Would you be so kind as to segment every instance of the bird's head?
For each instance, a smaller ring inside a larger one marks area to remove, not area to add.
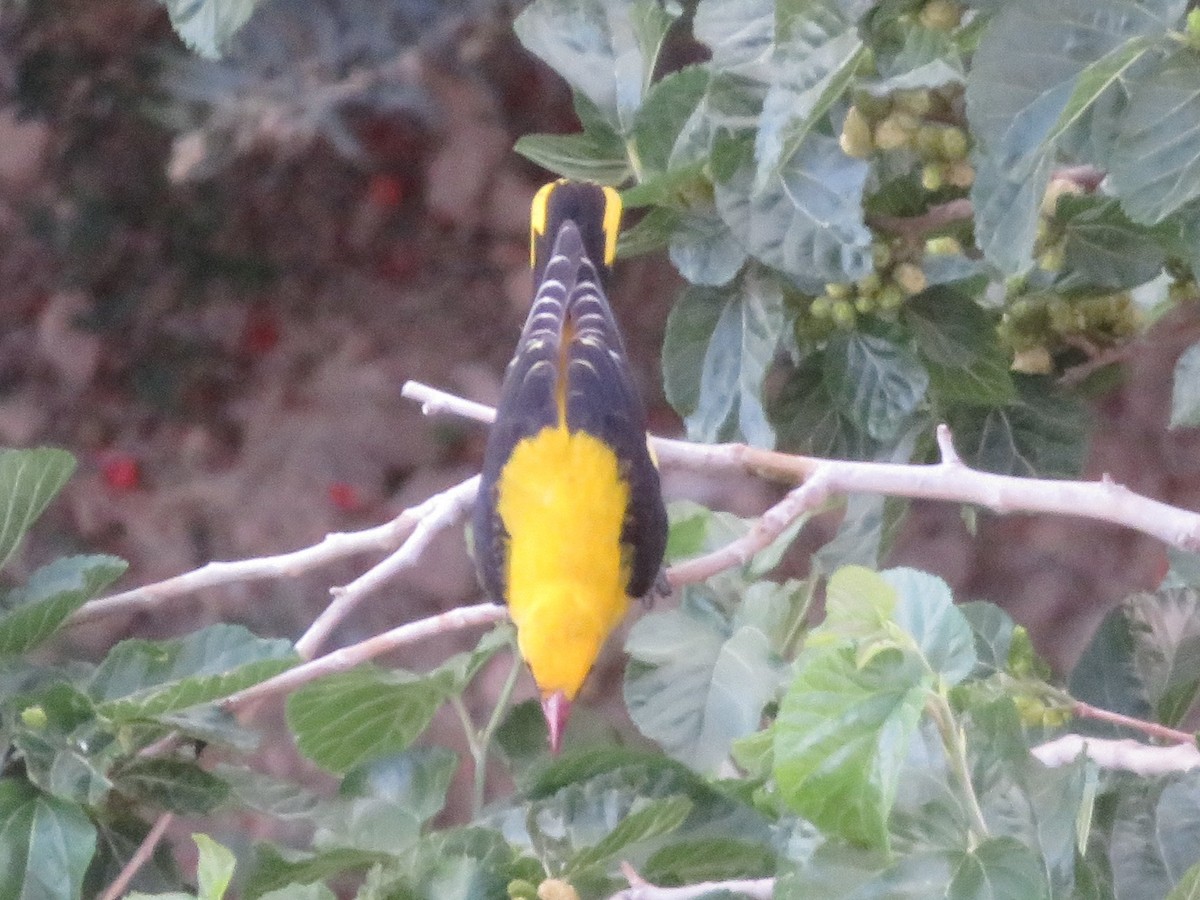
[[[529,666],[540,693],[552,750],[557,753],[566,727],[572,703],[579,693],[608,635],[624,613],[626,602],[623,594],[618,605],[598,603],[593,590],[585,590],[578,586],[551,583],[539,585],[537,601],[528,605],[526,613],[518,624],[518,644],[521,655]]]

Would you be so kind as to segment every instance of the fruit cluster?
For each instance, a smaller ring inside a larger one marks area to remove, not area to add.
[[[998,335],[1014,352],[1013,369],[1031,374],[1046,374],[1054,371],[1054,356],[1073,348],[1090,356],[1103,349],[1114,345],[1136,334],[1138,323],[1138,311],[1127,291],[1094,295],[1065,296],[1051,293],[1020,296],[1009,304],[998,327]]]
[[[880,98],[863,90],[858,92],[845,118],[839,140],[842,150],[849,156],[865,159],[877,152],[908,150],[914,152],[921,164],[921,183],[926,190],[933,192],[948,187],[965,190],[973,183],[975,172],[967,158],[970,147],[967,131],[959,124],[963,121],[961,86],[949,86],[938,90],[901,90]]]

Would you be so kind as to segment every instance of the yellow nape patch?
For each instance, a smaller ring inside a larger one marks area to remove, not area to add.
[[[629,603],[625,590],[629,573],[623,556],[620,538],[629,501],[629,486],[621,476],[615,453],[599,439],[585,432],[571,432],[562,424],[543,430],[517,444],[498,481],[497,510],[509,536],[507,555],[508,604],[517,629],[520,650],[544,695],[561,689],[570,700],[576,696],[607,636],[626,613]]]

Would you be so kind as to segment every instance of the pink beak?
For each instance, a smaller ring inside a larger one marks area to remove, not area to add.
[[[563,736],[565,732],[571,708],[571,703],[562,691],[557,691],[542,699],[542,706],[548,727],[549,741],[552,753],[558,754]]]

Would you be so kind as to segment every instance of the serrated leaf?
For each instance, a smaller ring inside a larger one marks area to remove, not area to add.
[[[242,626],[218,624],[200,630],[180,639],[161,641],[126,640],[112,649],[93,675],[87,690],[98,701],[98,714],[115,721],[130,721],[171,714],[190,707],[220,699],[290,668],[298,660],[289,641],[260,639]]]
[[[425,729],[454,685],[447,675],[419,676],[400,671],[385,671],[372,666],[363,666],[348,672],[322,678],[294,692],[287,701],[287,719],[301,753],[328,771],[341,774],[370,760],[406,749]]]
[[[1200,427],[1200,343],[1196,343],[1187,348],[1179,357],[1174,368],[1171,408],[1170,428],[1191,427]]]
[[[667,835],[678,829],[692,810],[693,803],[684,796],[674,796],[650,801],[623,817],[617,825],[595,844],[579,851],[568,863],[563,876],[569,880],[576,874],[614,858],[630,845]]]
[[[51,636],[76,610],[123,574],[128,566],[124,561],[111,556],[95,555],[62,558],[34,572],[25,585],[7,593],[4,598],[5,612],[0,617],[0,656],[22,654],[34,648]]]
[[[513,148],[518,153],[535,163],[561,176],[608,185],[618,185],[627,180],[631,173],[623,142],[612,132],[610,141],[594,133],[584,132],[566,135],[546,134],[525,135],[519,138]]]
[[[114,773],[115,785],[119,791],[137,802],[146,803],[163,810],[185,815],[208,815],[230,795],[229,786],[220,778],[203,770],[194,763],[179,759],[165,758],[136,758]]]
[[[771,654],[769,639],[759,629],[746,625],[730,633],[717,630],[712,623],[680,609],[645,616],[634,625],[625,646],[631,659],[626,671],[624,694],[631,717],[642,733],[658,742],[667,754],[701,772],[711,772],[727,758],[733,740],[758,730],[764,705],[776,694],[781,674]]]
[[[752,272],[728,288],[719,290],[686,289],[669,316],[663,351],[664,385],[669,401],[686,419],[691,440],[713,442],[740,433],[748,442],[761,446],[773,446],[774,435],[762,406],[762,386],[782,332],[783,319],[782,291],[772,279]]]
[[[506,648],[515,649],[515,636],[513,627],[508,623],[501,623],[483,635],[472,650],[456,654],[448,658],[438,667],[437,671],[446,673],[453,679],[452,683],[455,691],[461,692],[469,685],[483,668],[497,653]]]
[[[796,677],[783,699],[775,726],[775,780],[787,805],[828,833],[872,848],[888,848],[887,820],[897,791],[897,780],[933,680],[916,658],[895,650],[880,651],[859,667],[853,646],[839,645],[803,652],[796,664]]]
[[[946,893],[947,898],[969,898],[973,900],[1007,900],[1018,897],[1034,900],[1051,900],[1050,887],[1046,880],[1039,855],[1018,840],[1007,837],[996,837],[984,841],[971,850],[958,854]]]
[[[864,221],[861,201],[868,171],[867,163],[846,156],[833,138],[813,132],[768,180],[755,185],[755,162],[735,138],[714,147],[715,198],[719,213],[751,255],[787,275],[802,291],[819,295],[825,283],[853,281],[872,270],[870,249],[872,236]],[[727,175],[720,171],[725,157],[732,168]]]
[[[249,19],[262,0],[160,0],[167,8],[173,27],[188,46],[202,56],[213,59],[218,58],[227,49],[232,38]]]
[[[693,33],[696,39],[707,46],[711,52],[711,66],[713,70],[765,82],[770,79],[773,65],[773,52],[776,27],[776,10],[774,0],[702,0],[697,5],[693,22]]]
[[[880,575],[896,592],[898,600],[893,616],[895,622],[912,636],[930,668],[951,686],[960,682],[976,667],[977,659],[974,650],[974,637],[966,619],[955,605],[949,586],[937,576],[907,568],[885,570]]]
[[[951,34],[912,23],[897,23],[903,30],[903,43],[894,54],[888,54],[886,46],[874,45],[878,77],[866,82],[862,87],[875,97],[885,97],[899,90],[937,89],[946,85],[961,84],[966,80],[960,50]]]
[[[905,321],[910,326],[929,373],[931,392],[943,403],[960,402],[999,406],[1016,398],[1016,390],[1009,368],[1010,360],[997,338],[993,320],[973,299],[946,287],[936,286],[910,299],[904,306]]]
[[[838,333],[828,341],[825,353],[825,383],[833,400],[854,425],[881,442],[893,442],[924,399],[929,382],[928,372],[907,348],[881,337],[866,333]]]
[[[207,835],[198,833],[192,835],[199,852],[197,867],[197,900],[222,900],[232,880],[236,859],[231,851]]]
[[[1109,177],[1124,209],[1134,221],[1148,224],[1158,223],[1200,195],[1200,139],[1192,126],[1200,112],[1200,69],[1197,65],[1195,52],[1189,48],[1175,52],[1152,65],[1141,67],[1127,84],[1129,98],[1109,163]]]
[[[95,850],[96,830],[82,809],[77,805],[43,795],[25,781],[9,777],[0,779],[0,873],[0,900],[29,900],[33,898],[66,898],[72,900],[80,899],[82,882]]]
[[[1015,375],[1013,379],[1018,391],[1018,401],[1004,406],[962,406],[949,410],[947,417],[960,455],[972,466],[1001,474],[1011,474],[1027,477],[1077,477],[1081,469],[1086,448],[1087,428],[1086,410],[1074,399],[1064,393],[1048,377]]]
[[[899,598],[896,589],[881,574],[861,565],[847,565],[835,571],[831,576],[826,587],[826,616],[817,631],[823,640],[829,635],[841,639],[873,636],[883,631],[887,623],[893,619]]]
[[[47,448],[29,450],[0,449],[0,568],[7,563],[31,525],[37,519],[73,473],[76,464],[74,458],[65,451]]]
[[[659,47],[675,14],[651,0],[535,0],[516,18],[513,28],[525,48],[554,68],[573,88],[589,100],[617,132],[628,135],[650,82]]]
[[[675,230],[679,220],[679,215],[675,210],[659,206],[646,213],[636,224],[622,232],[618,238],[617,255],[620,260],[657,251],[667,246]]]

